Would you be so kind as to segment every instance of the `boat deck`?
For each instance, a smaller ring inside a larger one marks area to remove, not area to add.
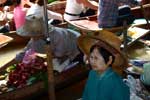
[[[84,79],[79,82],[70,86],[59,91],[55,94],[56,96],[56,100],[76,100],[80,98],[81,98],[84,87],[86,80],[87,79]],[[30,98],[32,99],[41,100],[48,100],[48,96],[46,93],[44,94],[34,98]]]

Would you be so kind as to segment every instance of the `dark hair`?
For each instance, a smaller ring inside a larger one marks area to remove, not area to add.
[[[13,0],[13,3],[15,7],[19,5],[21,2],[21,0]]]
[[[90,50],[90,53],[93,52],[94,49],[97,48],[100,54],[101,54],[104,59],[104,60],[106,64],[109,60],[109,57],[112,56],[112,63],[108,66],[112,66],[113,63],[115,58],[114,55],[104,48],[97,45],[93,45]]]
[[[43,6],[44,5],[44,1],[42,0],[36,0],[35,3],[39,4],[37,5]]]

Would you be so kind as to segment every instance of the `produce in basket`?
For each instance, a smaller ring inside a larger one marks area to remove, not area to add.
[[[43,58],[37,57],[33,59],[32,59],[30,63],[26,64],[28,63],[22,63],[24,62],[16,64],[16,69],[10,72],[8,78],[9,79],[7,83],[9,84],[7,85],[17,88],[21,88],[27,85],[28,78],[29,79],[34,75],[41,72],[45,72],[47,68],[46,67],[45,60]]]

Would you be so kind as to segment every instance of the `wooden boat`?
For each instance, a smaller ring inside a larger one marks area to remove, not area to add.
[[[14,61],[14,59],[15,55],[23,49],[29,39],[27,37],[26,39],[23,37],[18,36],[15,31],[12,31],[9,33],[4,34],[7,35],[15,39],[5,47],[1,48],[0,50],[0,54],[5,56],[1,56],[2,61],[0,65],[0,72],[4,70],[9,66],[17,62]],[[89,69],[86,68],[81,65],[76,65],[76,67],[74,67],[59,74],[60,75],[55,76],[55,86],[56,92],[62,89],[83,79],[86,78],[88,73]],[[27,96],[29,98],[33,96],[33,95],[37,95],[36,96],[46,91],[43,80],[38,82],[32,85],[27,86],[23,88],[17,89],[13,91],[8,92],[1,94],[0,95],[0,99],[5,100],[19,100],[25,98],[26,100]],[[66,27],[67,25],[66,23],[62,23],[58,25],[55,26],[62,27]],[[6,57],[10,56],[9,57],[9,58]]]
[[[75,20],[67,21],[68,23],[74,26],[84,33],[84,31],[93,31],[100,30],[102,29],[98,28],[97,17],[95,14],[94,16],[90,16],[82,18]],[[133,15],[137,18],[144,18],[144,16],[141,10],[140,6],[135,7],[131,8],[131,11]],[[146,14],[148,20],[149,18],[150,20],[150,16],[148,15],[150,11],[150,4],[147,4],[143,5],[144,10],[145,8],[145,12],[147,15]],[[123,29],[123,27],[113,27],[115,28],[107,29],[108,30],[114,31],[119,29]]]
[[[129,42],[127,42],[127,46],[128,50],[129,48],[133,48],[137,42],[138,41],[140,41],[140,43],[145,43],[143,44],[147,43],[144,41],[149,41],[149,45],[150,43],[150,41],[145,39],[148,39],[146,38],[150,39],[149,35],[150,31],[150,30],[145,20],[146,19],[141,20],[136,20],[135,23],[127,27],[130,29],[128,29],[128,33],[127,35],[130,40],[126,40]],[[95,31],[103,30],[99,28],[98,29],[97,16],[89,16],[91,17],[87,17],[76,20],[68,21],[67,22],[72,25],[83,34],[87,34],[92,32]],[[124,27],[116,27],[112,28],[104,29],[110,31],[116,34],[123,40],[123,35],[119,36],[118,33],[120,34],[121,32],[121,35],[124,29]],[[128,51],[127,54],[128,56],[128,52],[129,54],[129,58],[135,58],[131,56],[130,57],[131,53],[135,50],[131,49],[129,53]],[[133,10],[136,10],[140,11],[139,9],[141,8],[137,8]],[[144,5],[145,7],[149,7],[150,5],[148,4],[149,5]]]
[[[59,0],[50,4],[48,4],[48,9],[52,11],[58,12],[59,13],[64,14],[66,4],[66,0]],[[143,17],[143,14],[140,10],[140,6],[136,6],[138,7],[134,7],[130,10],[132,10],[133,15],[137,16],[139,19],[139,17]],[[145,10],[146,8],[146,12],[149,12],[150,10],[150,3],[149,5],[150,2],[147,0],[143,0],[142,3]],[[97,2],[99,1],[97,0],[96,0]],[[150,18],[150,15],[149,16]]]
[[[142,11],[140,6],[135,7],[131,8],[132,12],[133,15],[137,18],[143,18],[144,17],[143,12],[144,11]],[[144,4],[143,7],[145,12],[145,16],[149,19],[150,19],[150,13],[149,15],[150,9],[150,4],[148,3],[146,4]]]
[[[4,71],[6,68],[15,63],[17,63],[14,60],[15,55],[23,49],[29,39],[27,38],[21,37],[14,33],[10,34],[8,34],[9,36],[14,38],[15,39],[6,46],[1,48],[0,51],[1,57],[0,55],[1,62],[0,67],[0,73]],[[83,66],[83,65],[78,64],[78,65],[60,73],[55,76],[55,86],[56,92],[70,85],[74,84],[79,81],[87,77],[89,69],[88,68]],[[42,81],[40,81],[36,83],[31,85],[26,86],[23,88],[16,89],[12,91],[3,93],[4,94],[0,94],[0,100],[17,100],[26,99],[32,97],[33,95],[37,95],[36,96],[43,93],[43,92],[47,92],[45,88],[45,83]]]
[[[66,1],[64,0],[60,1],[58,1],[51,3],[47,5],[48,10],[53,11],[59,13],[64,14],[66,5]]]
[[[79,65],[77,66],[72,68],[66,71],[59,74],[60,75],[55,76],[55,86],[56,92],[63,88],[68,86],[69,85],[77,82],[81,80],[82,79],[83,79],[87,76],[89,69],[86,69],[88,68],[81,66],[83,65]],[[3,100],[16,100],[28,97],[32,97],[31,96],[40,94],[45,91],[46,91],[44,86],[44,82],[40,81],[32,85],[27,86],[23,88],[17,89],[13,91],[7,92],[0,95],[0,99]],[[4,54],[4,51],[7,51],[8,48],[8,52],[11,52],[12,54],[12,49],[17,48],[19,48],[15,51],[14,55],[21,50],[22,50],[22,48],[26,45],[28,38],[27,40],[23,40],[25,39],[21,37],[16,35],[17,34],[9,34],[9,36],[15,37],[13,42],[9,44],[7,44],[9,45],[1,49],[0,50],[1,54]],[[10,65],[14,64],[15,63],[13,59],[14,57],[13,55],[10,60],[11,61],[9,61],[0,68],[0,71],[5,70],[5,68],[6,68]],[[117,30],[116,28],[115,30]],[[19,45],[16,45],[17,44]]]
[[[72,84],[74,84],[87,77],[87,76],[89,69],[81,65],[77,65],[77,66],[70,69],[61,73],[56,76],[55,77],[55,86],[56,92],[57,92],[66,87]],[[0,94],[0,99],[3,100],[15,100],[24,99],[22,98],[27,99],[33,96],[33,95],[36,96],[43,93],[44,92],[46,92],[46,90],[44,86],[44,82],[42,81],[40,81],[36,83],[25,87],[24,88],[20,88],[13,91],[2,93],[4,94]],[[25,39],[15,34],[11,34],[8,36],[12,36],[14,39],[14,41],[13,41],[6,46],[0,49],[0,54],[3,55],[8,54],[9,55],[13,53],[13,54],[14,55],[22,49],[26,44],[28,40],[29,39]],[[11,58],[10,57],[8,62],[3,65],[0,69],[0,73],[1,72],[7,68],[9,66],[15,63],[13,59],[15,57],[13,56]],[[129,54],[134,51],[134,53],[136,49],[130,49],[134,47],[134,45],[129,48],[130,50],[128,53]],[[15,53],[11,52],[14,50],[12,49],[16,49]],[[131,59],[135,58],[129,55]],[[139,27],[143,27],[145,26],[141,26]],[[10,54],[7,53],[9,52]],[[4,53],[5,50],[5,54]],[[2,59],[4,58],[0,58]],[[19,45],[16,45],[17,44]],[[1,57],[3,56],[0,56]]]
[[[64,0],[60,0],[62,1],[57,1],[47,5],[47,7],[49,10],[63,14],[64,14],[66,3],[66,1]],[[139,6],[135,7],[133,7],[132,10],[132,14],[137,18],[143,18],[143,14]],[[150,13],[149,15],[150,9],[150,4],[144,4],[143,6],[147,15],[148,18],[150,18]],[[16,30],[15,29],[13,20],[11,21],[10,22],[11,25],[9,26],[11,26],[10,29],[12,31]],[[5,24],[6,22],[7,21],[2,21],[1,19],[0,24],[1,26]]]
[[[81,32],[81,34],[85,34],[89,33],[93,31],[98,31],[103,29],[101,28],[99,28],[98,25],[97,21],[97,17],[95,14],[94,16],[86,17],[75,20],[67,21],[70,25],[74,26],[76,29],[77,30]],[[139,29],[139,31],[143,31],[142,32],[135,35],[135,37],[130,37],[132,40],[130,42],[129,41],[127,45],[129,46],[131,45],[136,41],[143,37],[147,34],[150,33],[149,25],[150,27],[149,23],[148,25],[145,19],[139,21],[135,20],[134,23],[125,27],[121,26],[122,27],[105,28],[105,30],[107,30],[113,32],[117,34],[119,33],[119,34],[123,32],[123,30],[127,30],[127,28],[132,27],[136,27],[136,26],[141,27],[145,26],[144,27],[148,29],[145,30]],[[132,8],[131,10],[132,12],[134,11],[138,11],[139,13],[141,8],[139,7],[134,7],[136,8]],[[145,8],[143,9],[150,8],[150,4],[147,4],[142,6]],[[144,16],[141,17],[144,18]]]
[[[13,14],[13,8],[15,7],[11,6],[10,7],[10,13],[9,11],[7,16],[8,16],[7,20],[3,20],[5,19],[1,18],[1,15],[3,15],[2,9],[4,8],[0,7],[0,26],[2,26],[6,24],[8,21],[10,25],[10,31],[15,31],[15,27],[14,20],[12,20]],[[66,1],[56,1],[58,2],[54,2],[52,3],[47,5],[47,9],[48,9],[55,12],[63,14],[65,9]],[[58,26],[60,25],[55,25]],[[62,26],[61,24],[60,26]]]
[[[20,52],[24,47],[29,39],[29,38],[22,37],[18,35],[17,35],[15,31],[12,31],[12,32],[8,34],[4,34],[12,38],[14,39],[9,43],[8,42],[7,46],[0,48],[0,54],[3,56],[0,56],[1,62],[0,61],[0,66],[2,66],[6,64],[12,60],[18,52]],[[9,58],[5,58],[8,56],[9,56]]]
[[[55,76],[55,86],[56,92],[72,84],[74,84],[79,81],[85,78],[86,76],[87,78],[88,71],[89,70],[82,66],[77,66],[75,67],[70,69],[66,71],[59,74],[60,75]],[[39,95],[44,92],[46,92],[45,88],[44,83],[43,81],[40,81],[36,83],[25,87],[23,88],[17,89],[13,91],[4,93],[5,94],[1,94],[0,97],[1,100],[19,100],[27,98],[26,99],[28,98],[26,97],[30,98],[34,95],[38,96]]]
[[[1,48],[6,45],[14,39],[5,35],[0,34],[0,48]]]
[[[76,27],[78,31],[78,28],[80,32],[84,34],[84,31],[91,31],[102,30],[98,28],[97,20],[97,16],[95,14],[94,16],[90,16],[78,19],[79,20],[67,21],[67,22],[72,25]],[[132,14],[136,17],[134,18],[144,18],[144,16],[140,6],[136,6],[138,7],[132,7],[131,10]],[[50,10],[55,11],[57,11],[57,8],[59,8],[58,11],[59,12],[63,14],[64,12],[65,11],[61,9],[65,9],[65,7],[66,1],[63,1],[63,2],[60,2],[60,5],[56,3],[54,4],[55,6],[50,8]],[[143,0],[142,2],[144,10],[145,10],[145,12],[147,19],[150,19],[150,7],[149,0]],[[122,27],[114,27],[116,28],[106,29],[107,30],[112,32],[116,32],[125,29]],[[143,28],[148,29],[146,23],[145,23],[146,21],[143,23],[134,24],[134,26],[140,27]],[[145,34],[141,36],[142,38],[145,35],[147,34]],[[140,37],[136,39],[134,40],[138,40]],[[146,32],[148,34],[149,32],[150,31]],[[61,3],[62,3],[62,7],[61,4]]]

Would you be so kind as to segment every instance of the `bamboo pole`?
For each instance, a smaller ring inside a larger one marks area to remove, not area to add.
[[[44,31],[45,35],[47,44],[46,44],[45,48],[47,56],[47,65],[48,79],[48,92],[49,100],[55,100],[55,92],[54,77],[53,71],[52,58],[51,44],[50,37],[48,31],[48,23],[47,8],[47,4],[46,0],[44,0],[44,6],[43,7],[44,11],[44,15],[45,29],[45,33]]]
[[[54,86],[55,88],[54,81],[53,69],[52,64],[52,56],[50,46],[49,47],[47,43],[46,48],[47,57],[47,61],[48,67],[47,65],[48,79],[48,92],[49,100],[55,100],[55,89]]]
[[[128,47],[127,42],[127,21],[125,19],[123,22],[123,43],[124,47],[123,50],[126,55],[127,49],[127,45]]]

